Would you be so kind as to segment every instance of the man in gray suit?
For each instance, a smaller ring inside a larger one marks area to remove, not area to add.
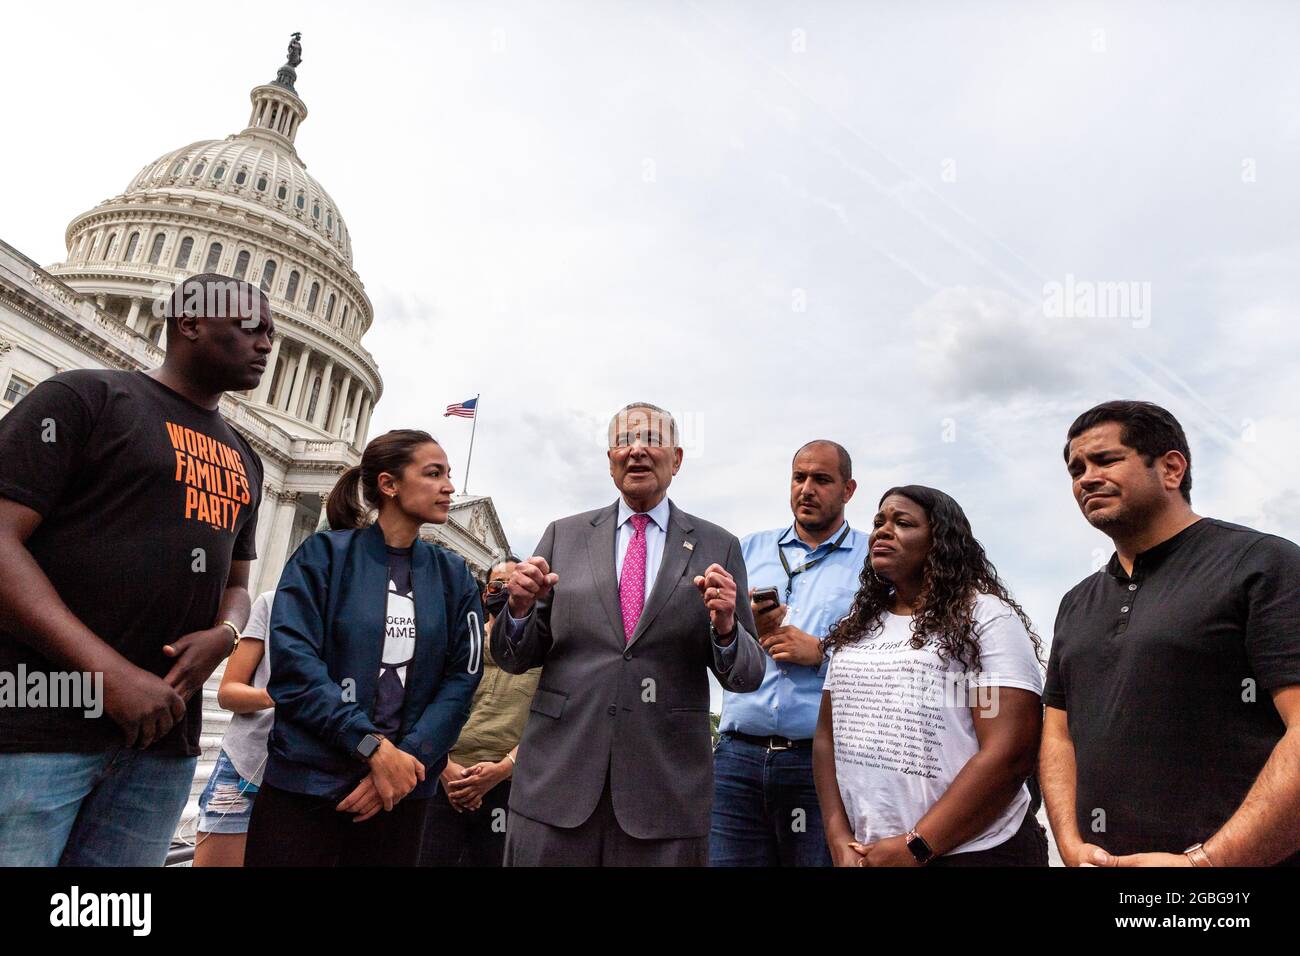
[[[665,495],[684,458],[674,419],[656,406],[636,402],[617,413],[609,427],[609,465],[621,499],[612,505],[550,523],[533,557],[518,565],[510,578],[507,620],[491,633],[492,656],[507,673],[543,666],[520,746],[509,805],[505,858],[506,865],[706,865],[712,782],[709,669],[729,692],[754,691],[764,676],[764,662],[748,600],[745,568],[738,540],[726,530],[682,512]]]

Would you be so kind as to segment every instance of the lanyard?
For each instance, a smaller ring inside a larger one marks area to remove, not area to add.
[[[843,542],[849,534],[850,529],[846,521],[843,531],[831,545],[826,553],[815,559],[805,563],[792,570],[780,545],[778,543],[778,556],[787,577],[787,586],[785,592],[786,603],[788,604],[792,591],[794,576],[809,570],[819,563],[840,547]]]

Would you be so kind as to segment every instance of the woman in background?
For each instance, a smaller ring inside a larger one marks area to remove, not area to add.
[[[273,704],[266,689],[269,678],[269,654],[266,644],[274,590],[261,593],[252,603],[249,618],[237,647],[226,663],[218,693],[219,706],[234,713],[206,787],[199,798],[200,811],[193,866],[243,867],[248,826],[267,758],[267,739],[274,716]]]
[[[892,487],[881,499],[869,541],[869,554],[850,613],[832,628],[824,643],[830,660],[814,742],[814,776],[831,855],[838,866],[1047,866],[1046,834],[1034,818],[1026,780],[1033,773],[1042,723],[1040,643],[1023,611],[1004,587],[957,502],[943,492],[921,486]]]

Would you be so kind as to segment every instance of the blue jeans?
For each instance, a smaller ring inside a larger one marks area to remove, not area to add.
[[[100,753],[0,753],[0,866],[162,866],[194,779],[197,757],[156,756],[146,752],[119,747]]]
[[[825,837],[812,772],[812,748],[775,751],[723,734],[714,752],[715,787],[710,832],[710,866],[831,866],[831,860]]]

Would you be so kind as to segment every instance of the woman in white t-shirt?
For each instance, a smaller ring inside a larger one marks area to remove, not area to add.
[[[942,492],[920,485],[891,488],[881,499],[858,592],[848,615],[833,627],[823,644],[830,660],[814,744],[814,775],[828,843],[836,866],[995,865],[1047,865],[1046,835],[1032,815],[1027,779],[1033,774],[1042,721],[1040,642],[1024,612],[1003,586],[958,503]]]

